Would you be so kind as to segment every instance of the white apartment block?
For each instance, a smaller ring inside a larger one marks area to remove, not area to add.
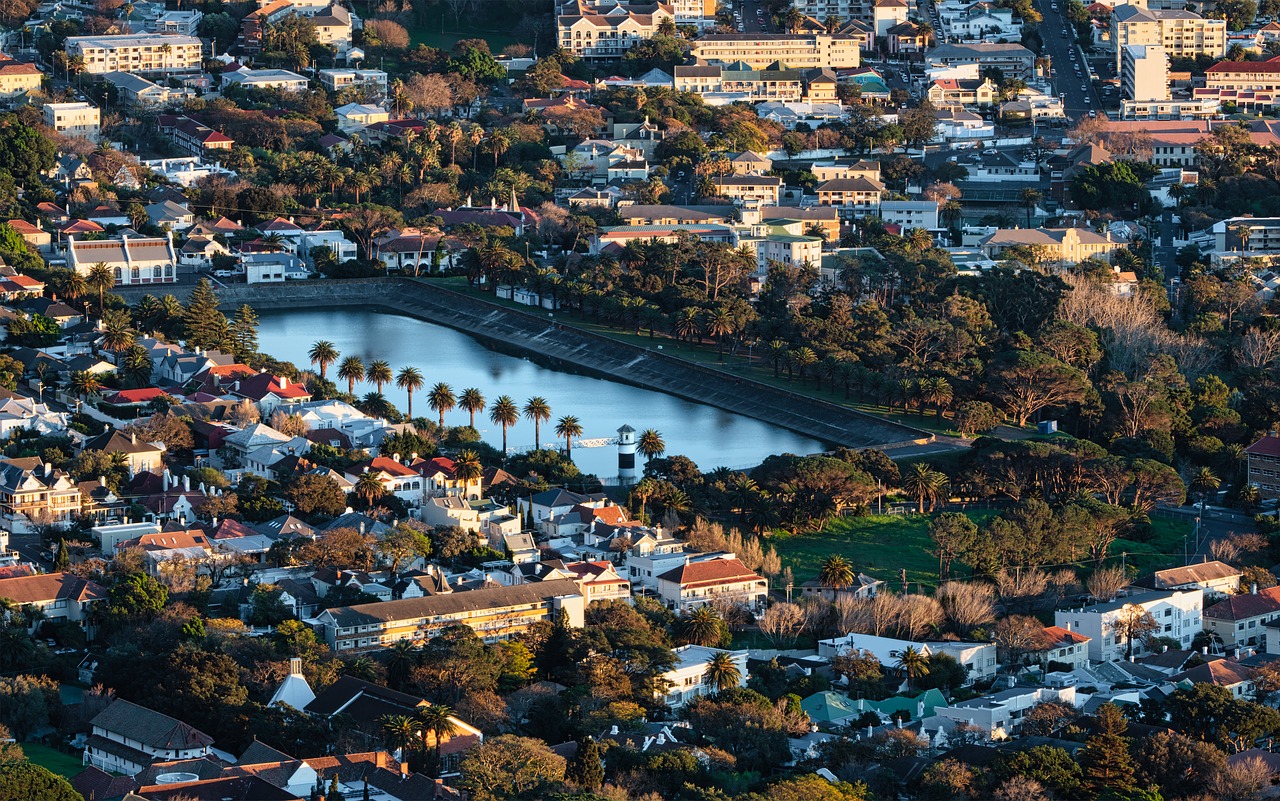
[[[1128,643],[1123,633],[1117,630],[1117,622],[1133,611],[1127,608],[1135,605],[1151,616],[1159,627],[1151,636],[1169,637],[1178,642],[1183,649],[1189,648],[1192,640],[1202,629],[1203,590],[1196,589],[1183,591],[1160,591],[1137,594],[1112,602],[1076,609],[1057,610],[1054,624],[1089,637],[1088,654],[1090,660],[1096,662],[1118,661],[1125,658]],[[1133,641],[1134,656],[1148,653],[1141,638]]]
[[[200,70],[203,56],[203,43],[197,37],[156,33],[68,37],[64,45],[68,57],[82,57],[84,64],[84,71],[91,74],[103,74],[113,72],[153,73],[186,72]]]
[[[665,20],[675,21],[675,13],[670,5],[661,3],[635,10],[620,5],[606,11],[584,0],[572,0],[561,7],[557,19],[558,40],[561,48],[591,62],[619,61],[625,53],[640,42],[653,37]]]
[[[692,43],[691,55],[696,59],[729,63],[741,61],[756,69],[762,69],[775,62],[783,62],[791,69],[825,68],[831,69],[860,67],[861,42],[858,37],[836,34],[784,34],[740,33],[705,35]]]
[[[958,703],[948,707],[937,707],[934,714],[961,723],[974,725],[989,733],[992,740],[1002,740],[1018,732],[1026,712],[1038,704],[1053,702],[1073,707],[1077,705],[1075,687],[1058,688],[1028,687],[1023,686],[1001,691]]]
[[[72,103],[51,103],[44,106],[44,123],[56,131],[69,136],[74,136],[96,141],[100,135],[101,123],[101,114],[98,108],[86,102],[74,102]]]
[[[319,73],[319,79],[322,86],[330,91],[336,92],[347,88],[358,87],[367,87],[381,94],[385,94],[388,86],[388,74],[382,70],[368,69],[321,69]]]
[[[728,654],[739,673],[738,687],[745,686],[748,676],[747,658],[748,650],[727,650],[696,645],[684,645],[674,649],[676,665],[660,677],[666,681],[666,691],[655,691],[655,699],[663,700],[670,709],[679,709],[689,702],[705,695],[711,695],[719,690],[706,680],[706,670],[712,659],[720,654]]]
[[[897,224],[905,231],[919,228],[931,231],[939,230],[939,203],[931,200],[922,200],[918,201],[881,201],[879,215],[884,224]]]
[[[1129,45],[1161,45],[1170,58],[1192,58],[1202,55],[1220,59],[1225,56],[1227,48],[1227,24],[1225,20],[1206,19],[1192,12],[1177,10],[1151,10],[1133,5],[1120,5],[1112,13],[1111,26],[1112,41],[1115,48],[1116,68],[1121,69],[1123,49]]]
[[[1121,83],[1122,99],[1147,102],[1169,100],[1168,57],[1162,45],[1126,45],[1122,51]]]

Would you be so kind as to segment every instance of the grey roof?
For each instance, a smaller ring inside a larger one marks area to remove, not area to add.
[[[91,721],[91,725],[146,745],[159,750],[185,750],[202,748],[213,744],[212,737],[181,721],[150,709],[118,698]]]
[[[538,603],[553,597],[581,594],[577,583],[569,578],[526,585],[493,587],[441,595],[332,608],[327,611],[341,627],[445,615],[471,611],[479,611],[513,605]]]

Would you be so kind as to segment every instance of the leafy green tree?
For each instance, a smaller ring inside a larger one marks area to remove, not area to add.
[[[977,525],[967,516],[960,513],[944,512],[931,519],[929,525],[929,535],[934,544],[934,554],[939,558],[939,575],[942,580],[949,579],[953,562],[971,549],[978,535]]]
[[[294,504],[298,513],[306,517],[317,516],[336,517],[344,512],[346,504],[346,496],[338,482],[329,476],[304,474],[296,477],[290,481],[284,496]]]
[[[459,75],[481,83],[495,83],[506,78],[506,69],[496,61],[484,40],[462,40],[455,46],[452,57],[449,59],[447,72]]]
[[[63,778],[43,767],[29,762],[8,762],[0,765],[0,801],[83,801],[82,796]]]
[[[55,162],[56,148],[52,140],[44,136],[35,128],[20,121],[17,115],[7,114],[0,117],[0,173],[7,173],[19,187],[34,189],[40,185],[42,174],[51,170]]]
[[[1085,375],[1080,371],[1052,357],[1032,351],[1020,350],[999,359],[991,365],[989,385],[991,391],[999,399],[1018,426],[1025,426],[1029,418],[1039,411],[1081,401],[1090,385]]]
[[[508,799],[536,798],[565,778],[566,761],[540,740],[512,735],[502,735],[486,739],[484,743],[470,750],[461,762],[461,779],[458,784],[477,801],[504,801]]]
[[[168,589],[156,579],[141,573],[131,573],[123,577],[109,592],[106,613],[108,622],[115,624],[148,620],[161,612],[167,602],[169,595]]]

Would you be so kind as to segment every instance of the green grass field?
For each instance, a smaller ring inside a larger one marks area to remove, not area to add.
[[[769,540],[786,566],[790,566],[798,583],[816,578],[822,561],[830,554],[843,555],[852,562],[855,568],[898,587],[899,570],[906,568],[909,583],[936,587],[939,578],[937,560],[927,552],[933,547],[928,532],[929,515],[872,515],[861,517],[842,517],[831,521],[822,531],[796,535],[776,535]],[[1183,536],[1191,531],[1191,523],[1179,520],[1154,519],[1152,523],[1153,535],[1149,541],[1118,540],[1111,548],[1111,563],[1118,562],[1124,553],[1126,563],[1140,575],[1181,563]],[[968,512],[978,525],[996,513],[989,511]]]
[[[22,743],[21,746],[28,760],[66,778],[70,778],[85,770],[80,758],[54,749],[44,745],[32,743]]]
[[[421,44],[447,51],[451,50],[458,41],[465,39],[485,39],[488,43],[493,54],[501,53],[504,48],[518,41],[508,32],[482,30],[468,27],[468,21],[465,17],[461,20],[462,30],[455,30],[459,27],[450,13],[444,13],[433,17],[420,26],[413,26],[408,29],[411,48]]]

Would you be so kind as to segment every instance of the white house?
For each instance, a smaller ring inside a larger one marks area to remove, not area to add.
[[[657,593],[667,607],[683,613],[722,599],[741,604],[753,609],[762,608],[768,593],[768,581],[746,566],[734,556],[684,564],[657,577]]]
[[[666,692],[655,691],[655,699],[662,699],[671,709],[678,709],[694,699],[716,692],[716,688],[707,682],[705,673],[712,659],[719,654],[728,654],[737,668],[739,675],[738,686],[745,686],[748,677],[747,660],[748,650],[729,650],[693,645],[685,645],[673,649],[677,660],[675,666],[660,677],[667,683]]]
[[[1015,687],[1010,689],[956,703],[951,706],[935,708],[935,715],[961,723],[973,725],[987,732],[992,740],[1003,740],[1019,731],[1025,712],[1038,704],[1052,702],[1061,703],[1072,707],[1076,706],[1076,687],[1051,688],[1043,687]]]
[[[178,720],[122,699],[113,701],[90,722],[92,731],[86,742],[83,763],[106,771],[136,776],[153,762],[193,759],[209,756],[214,738]]]

